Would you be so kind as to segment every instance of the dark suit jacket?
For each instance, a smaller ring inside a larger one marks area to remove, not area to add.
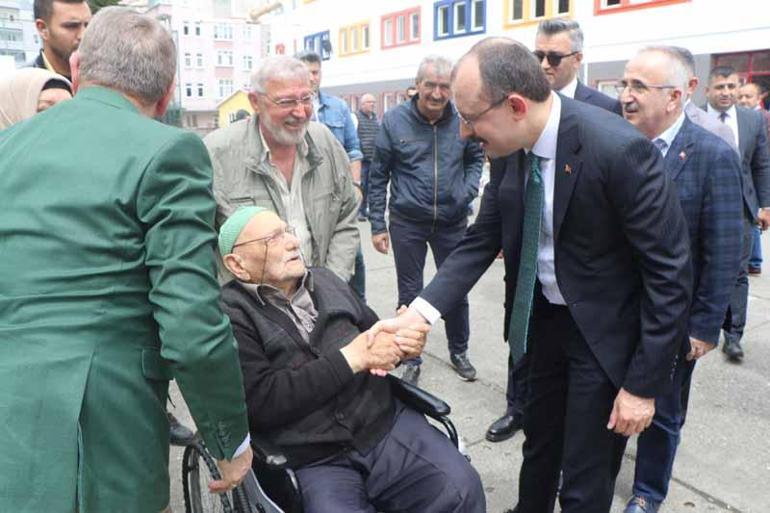
[[[692,289],[687,226],[673,185],[665,174],[660,152],[625,120],[596,107],[563,98],[555,170],[554,215],[556,279],[571,314],[612,383],[642,397],[655,397],[666,390],[676,354],[686,330],[686,317]],[[442,313],[449,312],[470,289],[503,248],[506,268],[505,323],[507,333],[519,263],[524,205],[525,154],[522,149],[505,159],[495,159],[477,219],[421,296]]]
[[[694,275],[693,301],[690,309],[689,336],[717,345],[721,327],[740,264],[740,248],[742,239],[743,205],[740,181],[740,163],[735,152],[719,137],[685,118],[684,123],[668,151],[664,161],[667,174],[674,181],[684,214],[687,221]]]
[[[582,82],[578,81],[574,99],[586,103],[599,107],[622,116],[622,109],[621,104],[618,100],[614,99],[595,89],[585,86]]]
[[[770,151],[768,144],[765,122],[761,113],[756,111],[736,106],[739,137],[739,151],[742,162],[742,183],[744,200],[746,207],[750,213],[751,219],[755,219],[759,207],[770,207]]]

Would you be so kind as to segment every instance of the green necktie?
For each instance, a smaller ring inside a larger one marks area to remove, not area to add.
[[[512,359],[514,363],[521,359],[527,351],[527,336],[535,283],[537,268],[538,245],[540,233],[544,199],[544,191],[540,167],[540,158],[530,151],[527,156],[530,170],[525,193],[523,228],[520,259],[514,299],[509,327],[508,340]]]

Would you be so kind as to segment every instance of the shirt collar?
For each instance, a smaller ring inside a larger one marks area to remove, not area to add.
[[[306,270],[305,274],[301,279],[298,287],[292,297],[286,297],[280,289],[268,284],[259,284],[244,282],[240,282],[247,290],[253,294],[262,306],[266,304],[273,304],[276,297],[290,303],[292,299],[297,296],[305,290],[312,292],[314,287],[312,274],[310,270]]]
[[[271,162],[271,154],[270,149],[266,141],[260,124],[257,115],[255,121],[256,123],[260,141],[263,151],[261,160]],[[305,136],[300,142],[297,146],[298,155],[302,158],[307,158],[309,150],[309,146]]]
[[[666,144],[666,148],[669,149],[680,130],[684,122],[685,116],[684,112],[682,112],[675,122],[669,127],[656,137],[653,138],[653,140],[658,139],[662,139]]]
[[[717,109],[713,108],[709,102],[707,102],[707,111],[713,115],[718,118],[721,112]],[[734,104],[726,111],[727,118],[731,118],[735,119],[736,115],[736,108]]]
[[[551,91],[552,104],[549,116],[545,126],[539,137],[531,149],[532,152],[537,156],[544,159],[555,159],[556,155],[558,132],[562,106],[560,97],[555,93]]]
[[[575,76],[571,82],[557,92],[572,99],[574,99],[578,83],[577,76]]]

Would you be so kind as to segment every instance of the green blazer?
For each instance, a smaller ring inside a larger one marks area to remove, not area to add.
[[[247,435],[244,394],[234,339],[227,319],[218,306],[219,290],[215,276],[213,221],[216,209],[211,190],[211,165],[206,149],[196,135],[160,124],[140,114],[124,96],[103,87],[89,87],[79,92],[75,98],[0,133],[0,438],[6,445],[0,452],[0,512],[71,512],[78,506],[80,513],[155,513],[169,504],[168,427],[165,410],[169,379],[176,379],[207,446],[216,458],[231,457]]]

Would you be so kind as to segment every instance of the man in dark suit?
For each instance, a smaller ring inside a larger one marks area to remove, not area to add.
[[[561,469],[564,477],[559,499],[564,513],[609,512],[614,482],[628,436],[647,429],[654,413],[654,398],[669,390],[676,357],[685,334],[692,276],[686,223],[672,182],[666,177],[660,152],[640,133],[619,117],[598,108],[552,94],[541,68],[522,44],[505,38],[490,38],[477,43],[455,67],[452,86],[458,110],[463,118],[461,135],[478,140],[492,158],[510,156],[493,168],[476,221],[432,281],[403,315],[383,322],[404,326],[422,318],[432,322],[449,310],[468,292],[503,248],[506,269],[505,332],[514,360],[527,351],[530,362],[529,391],[524,426],[526,437],[519,487],[519,513],[541,513],[553,510]]]
[[[541,22],[538,27],[535,45],[535,54],[541,64],[552,90],[570,98],[599,107],[621,115],[621,107],[619,102],[600,92],[584,85],[578,80],[577,75],[582,61],[583,33],[578,23],[572,20],[554,19]],[[527,358],[523,357],[514,367],[509,360],[506,396],[506,413],[491,424],[486,433],[486,439],[492,442],[503,441],[513,436],[522,426],[524,401],[527,391],[527,379],[528,371]]]
[[[553,90],[567,97],[590,104],[621,115],[622,111],[618,101],[594,89],[587,87],[577,78],[583,58],[583,31],[575,20],[555,19],[542,21],[538,26],[535,44],[535,54],[539,61]]]
[[[717,67],[711,70],[707,92],[708,103],[705,110],[732,128],[741,159],[742,167],[741,179],[745,210],[742,247],[743,253],[738,275],[723,327],[725,343],[722,349],[731,361],[738,362],[743,359],[744,351],[740,343],[746,323],[748,292],[748,266],[751,250],[754,226],[758,225],[763,231],[770,225],[770,156],[764,120],[761,113],[735,105],[738,85],[738,75],[731,67]]]
[[[638,437],[633,494],[624,513],[656,513],[666,496],[687,407],[691,379],[696,360],[717,346],[722,323],[740,263],[740,251],[743,216],[743,202],[740,181],[740,163],[735,152],[720,138],[691,122],[682,110],[687,97],[689,72],[676,49],[668,47],[651,47],[642,51],[627,63],[619,88],[625,117],[656,145],[662,153],[667,174],[674,182],[687,221],[694,276],[693,301],[689,310],[688,336],[683,337],[679,361],[674,376],[674,385],[670,391],[655,398],[656,409],[652,425]]]

